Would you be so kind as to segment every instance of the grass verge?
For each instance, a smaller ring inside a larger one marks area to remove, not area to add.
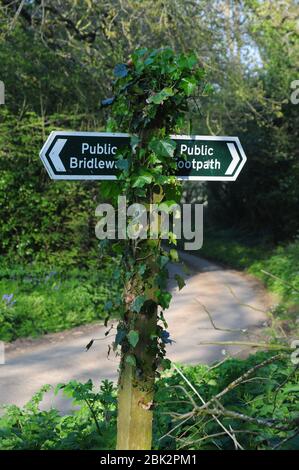
[[[96,268],[73,269],[50,269],[43,266],[34,265],[18,266],[0,268],[0,340],[8,342],[21,337],[35,337],[45,333],[56,332],[106,318],[105,303],[116,294],[116,286],[112,282],[111,277],[112,267],[108,265]]]

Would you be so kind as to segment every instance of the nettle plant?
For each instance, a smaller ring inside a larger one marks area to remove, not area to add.
[[[114,71],[116,79],[113,84],[114,96],[103,101],[102,106],[112,106],[107,130],[111,132],[128,132],[131,136],[131,147],[117,156],[119,173],[118,182],[103,182],[101,186],[102,194],[116,205],[119,196],[125,196],[128,204],[143,204],[150,214],[153,203],[165,211],[181,199],[181,184],[174,176],[176,168],[175,151],[176,145],[168,136],[184,129],[189,118],[189,98],[194,102],[207,93],[209,88],[205,78],[205,73],[194,54],[175,54],[170,48],[151,51],[143,49],[137,50],[126,64],[118,64]],[[140,223],[136,221],[136,236],[125,240],[102,240],[101,246],[120,257],[120,262],[114,274],[114,278],[121,281],[123,288],[121,296],[106,304],[107,311],[120,310],[120,318],[113,347],[115,351],[121,351],[118,403],[118,449],[150,449],[152,438],[152,414],[155,379],[163,369],[170,367],[170,361],[165,358],[167,343],[171,342],[163,312],[169,307],[171,296],[167,289],[168,270],[167,265],[169,261],[178,262],[178,254],[175,248],[165,250],[161,244],[161,234],[158,217],[157,229],[152,239],[139,237]],[[170,230],[167,237],[172,246],[176,245],[176,237]],[[176,275],[179,288],[184,286],[184,280]]]

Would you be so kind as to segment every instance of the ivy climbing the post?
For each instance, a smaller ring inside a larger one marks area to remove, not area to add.
[[[151,215],[154,205],[163,211],[181,201],[181,184],[174,176],[176,167],[175,154],[175,144],[169,137],[172,133],[185,131],[187,122],[188,102],[198,100],[206,91],[205,74],[195,55],[176,54],[168,48],[151,51],[142,48],[135,52],[127,64],[119,64],[115,68],[114,96],[103,101],[102,105],[111,107],[108,128],[109,132],[126,132],[131,134],[131,148],[116,155],[119,172],[118,183],[102,182],[102,193],[117,205],[118,196],[125,196],[128,204],[143,204]],[[151,449],[155,378],[165,369],[170,368],[170,361],[166,359],[166,344],[171,342],[163,312],[169,307],[171,295],[167,289],[168,272],[167,265],[169,261],[178,261],[178,254],[175,248],[167,250],[161,245],[162,234],[159,211],[155,233],[149,233],[149,226],[143,227],[137,217],[134,227],[136,236],[126,239],[102,241],[102,247],[120,257],[120,264],[114,275],[115,280],[121,280],[123,289],[119,299],[111,299],[106,308],[108,313],[116,309],[121,313],[113,348],[121,354],[118,394],[118,425],[117,448],[121,450]],[[176,238],[172,230],[166,234],[170,243],[176,246]],[[176,277],[180,289],[184,284],[183,279]],[[142,230],[146,237],[139,236]]]

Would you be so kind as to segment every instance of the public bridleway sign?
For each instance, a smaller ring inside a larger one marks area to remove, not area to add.
[[[130,135],[121,133],[73,132],[56,131],[50,134],[40,153],[42,161],[52,179],[59,180],[116,180],[118,172],[117,163],[117,155],[121,155],[122,149],[130,147]],[[246,162],[246,156],[238,137],[210,136],[199,136],[173,135],[169,137],[176,143],[175,155],[176,163],[175,176],[180,180],[219,181],[235,181]]]

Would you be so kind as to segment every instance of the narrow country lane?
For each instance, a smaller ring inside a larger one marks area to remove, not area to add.
[[[188,274],[184,274],[186,286],[179,292],[172,277],[178,272],[182,274],[182,270],[175,266],[170,266],[171,275],[170,288],[173,294],[171,305],[165,316],[169,325],[170,336],[174,343],[168,346],[168,357],[173,361],[185,364],[211,363],[224,359],[227,354],[246,353],[241,346],[204,345],[200,342],[245,341],[247,336],[240,330],[248,330],[261,334],[268,316],[261,310],[266,310],[271,304],[270,297],[257,281],[242,273],[226,269],[190,254],[183,253],[182,257],[189,269]],[[102,324],[93,324],[80,327],[61,333],[47,335],[41,339],[17,341],[6,348],[6,364],[0,366],[0,403],[24,405],[42,385],[47,383],[53,385],[71,380],[86,381],[91,378],[96,385],[103,379],[116,380],[118,363],[117,358],[112,355],[107,359],[107,349],[113,338],[104,336],[106,329]],[[61,395],[55,397],[50,393],[44,398],[43,407],[55,406],[64,413],[71,404]],[[84,348],[92,338],[97,338],[93,346],[87,353]],[[250,308],[244,304],[250,305],[255,308]]]

